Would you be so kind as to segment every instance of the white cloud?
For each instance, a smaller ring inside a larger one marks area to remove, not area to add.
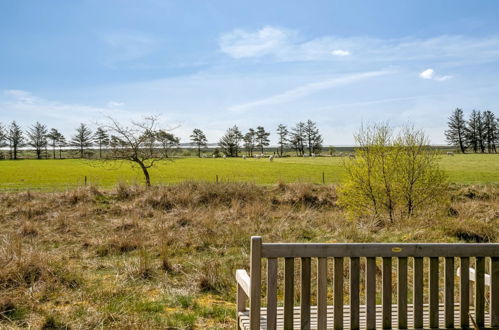
[[[430,68],[431,69],[427,69],[420,73],[419,76],[423,79],[433,79],[435,74],[434,70]]]
[[[244,30],[238,29],[222,35],[219,40],[220,47],[222,51],[235,58],[254,57],[262,56],[272,54],[279,51],[280,47],[285,47],[290,41],[291,35],[292,34],[284,30],[269,26],[266,26],[255,32],[248,32]]]
[[[266,26],[260,29],[253,31],[238,29],[222,34],[219,39],[220,50],[234,59],[250,58],[271,57],[279,61],[335,61],[339,58],[355,54],[356,63],[363,62],[379,62],[392,64],[396,62],[443,61],[457,65],[465,63],[475,64],[496,61],[499,56],[499,37],[495,36],[480,38],[448,35],[425,39],[418,39],[409,37],[396,39],[379,39],[367,37],[340,37],[331,35],[312,38],[306,38],[297,31],[270,26]]]
[[[115,108],[123,106],[126,103],[122,102],[114,101],[110,101],[108,102],[107,102],[106,106],[109,108]]]
[[[339,56],[346,56],[350,55],[350,52],[345,50],[339,49],[335,50],[334,49],[331,53],[332,55]]]
[[[22,90],[8,89],[10,90],[4,90],[3,92],[4,94],[18,102],[26,104],[31,104],[35,102],[36,98],[30,93],[26,91]]]
[[[56,127],[61,130],[64,134],[73,134],[72,130],[80,123],[83,122],[93,126],[107,115],[126,121],[137,118],[137,112],[127,111],[114,108],[95,107],[82,104],[73,104],[50,100],[35,96],[26,90],[4,90],[3,93],[8,98],[0,98],[0,108],[6,111],[0,111],[0,122],[8,122],[15,120],[21,125],[26,127],[39,120],[51,127]]]
[[[446,75],[442,76],[436,75],[435,71],[432,69],[430,68],[423,71],[419,74],[419,77],[423,79],[430,80],[444,81],[452,78],[452,76],[450,75]]]
[[[311,83],[288,90],[284,92],[261,99],[237,105],[230,107],[229,110],[238,112],[242,112],[256,107],[286,103],[309,95],[319,91],[343,85],[352,83],[370,78],[388,74],[391,73],[388,71],[374,71],[372,72],[358,73],[322,81]]]

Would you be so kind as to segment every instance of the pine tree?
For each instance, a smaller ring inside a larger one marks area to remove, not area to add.
[[[288,136],[289,132],[286,126],[282,124],[279,124],[279,125],[277,128],[279,151],[279,156],[282,157],[284,149],[288,140]]]
[[[14,121],[13,121],[9,127],[7,135],[7,139],[9,143],[10,151],[10,158],[16,160],[18,159],[18,149],[24,146],[24,138],[22,130],[20,126]]]
[[[198,152],[198,157],[201,157],[201,148],[207,146],[207,139],[204,133],[201,129],[196,129],[195,128],[190,136],[192,142],[197,146]]]
[[[290,136],[290,140],[289,140],[294,149],[295,149],[297,156],[304,156],[305,152],[305,141],[306,137],[305,132],[305,123],[301,122],[300,122],[296,124],[296,125],[292,130]]]
[[[171,149],[178,146],[180,143],[180,138],[179,138],[175,136],[171,133],[164,130],[159,130],[156,134],[156,140],[160,143],[162,150],[164,159],[165,158],[169,158],[168,154]]]
[[[231,157],[237,157],[240,149],[240,144],[243,137],[240,131],[236,125],[231,128],[229,128],[219,141],[219,145],[225,155]]]
[[[323,139],[321,135],[319,133],[316,123],[310,120],[309,120],[305,123],[304,130],[304,135],[306,140],[309,156],[312,156],[312,154],[318,152],[322,149],[322,145]]]
[[[260,150],[262,155],[264,152],[264,147],[268,146],[270,144],[270,140],[269,139],[270,133],[265,131],[264,127],[260,126],[258,126],[256,130],[256,139],[257,143],[256,146],[261,149]]]
[[[28,140],[28,145],[34,148],[36,153],[37,159],[41,159],[42,150],[47,147],[47,135],[48,131],[46,125],[36,122],[37,123],[27,130]]]
[[[246,149],[248,156],[252,157],[253,156],[253,152],[255,148],[256,142],[256,133],[254,129],[252,128],[250,128],[246,134],[245,134],[243,139],[244,143],[244,146]]]
[[[84,153],[85,149],[92,146],[92,132],[85,124],[81,123],[79,127],[76,129],[76,133],[72,138],[70,144],[75,147],[77,147],[80,153],[80,158],[84,158]]]
[[[54,128],[53,127],[47,135],[47,138],[51,141],[50,144],[53,150],[53,159],[56,159],[56,148],[59,144],[61,140],[61,138],[63,138],[62,134],[56,129]]]
[[[93,141],[98,145],[99,149],[99,158],[102,159],[102,147],[108,146],[110,142],[109,136],[106,131],[102,127],[98,127],[93,137]]]
[[[481,119],[480,121],[481,114],[479,111],[473,110],[468,121],[466,125],[466,141],[469,146],[473,149],[473,152],[478,153],[480,146],[479,126],[481,125]]]
[[[57,142],[59,149],[59,158],[62,159],[62,148],[66,146],[67,146],[67,142],[65,136],[61,134]]]
[[[485,135],[485,141],[488,153],[497,152],[496,147],[497,135],[497,123],[494,112],[488,111],[484,111],[483,115],[483,119]]]
[[[3,159],[4,157],[3,153],[1,149],[2,148],[6,147],[8,144],[6,143],[7,139],[7,134],[5,128],[1,122],[0,123],[0,159]]]
[[[448,130],[445,131],[445,135],[448,143],[459,148],[462,153],[465,153],[466,147],[466,122],[464,118],[463,112],[460,108],[456,108],[448,120]]]

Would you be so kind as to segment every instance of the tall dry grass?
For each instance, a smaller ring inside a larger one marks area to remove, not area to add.
[[[336,203],[336,189],[335,185],[287,184],[260,186],[247,183],[211,183],[188,182],[176,185],[151,187],[119,185],[113,190],[101,190],[97,186],[55,193],[1,193],[0,201],[0,328],[62,328],[84,329],[101,327],[119,329],[169,328],[174,329],[209,328],[234,328],[234,270],[248,267],[249,239],[250,235],[262,235],[265,241],[362,242],[402,241],[407,242],[499,242],[499,185],[453,186],[449,193],[451,199],[439,218],[424,215],[396,222],[387,227],[371,220],[353,221],[346,218],[343,210]]]

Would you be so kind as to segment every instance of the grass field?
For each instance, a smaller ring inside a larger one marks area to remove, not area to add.
[[[305,158],[290,157],[290,158],[275,159],[272,163],[267,159],[213,159],[181,158],[160,163],[150,171],[153,184],[174,183],[189,180],[215,181],[217,175],[220,181],[242,181],[260,184],[273,184],[277,182],[295,182],[300,181],[318,183],[322,182],[322,175],[323,171],[326,183],[336,183],[341,182],[345,174],[343,167],[344,158],[337,157]],[[128,163],[68,159],[66,160],[34,160],[0,161],[0,189],[6,190],[15,189],[62,189],[84,184],[85,175],[89,183],[105,187],[110,187],[120,182],[135,183],[142,183],[143,179],[139,169],[131,167]],[[499,155],[471,155],[442,156],[440,163],[442,168],[448,173],[450,181],[456,183],[499,183]]]
[[[236,283],[234,278],[235,270],[249,267],[249,240],[252,235],[260,235],[267,242],[499,242],[499,184],[456,186],[449,190],[449,200],[436,211],[423,210],[411,219],[399,219],[385,226],[369,218],[351,221],[337,202],[336,185],[315,185],[304,183],[269,185],[256,185],[245,183],[199,183],[195,182],[149,188],[121,185],[113,189],[100,189],[93,186],[54,192],[0,192],[0,312],[0,329],[166,329],[170,330],[213,329],[234,329]],[[283,298],[282,285],[283,277],[280,265],[279,288],[279,303]],[[300,277],[299,263],[295,262],[295,279]],[[428,285],[424,284],[424,296],[428,297]],[[377,287],[381,288],[381,276],[377,276]],[[345,284],[344,292],[348,298],[348,288]],[[315,280],[315,270],[312,274],[312,284]],[[381,264],[376,274],[381,275]],[[378,304],[382,300],[378,291]],[[345,271],[345,283],[349,280]],[[298,281],[295,292],[299,293]]]

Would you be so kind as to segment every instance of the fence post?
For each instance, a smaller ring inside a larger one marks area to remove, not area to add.
[[[86,187],[87,185],[87,176],[84,177],[84,183]]]
[[[220,182],[219,181],[218,175],[216,175],[216,183]]]
[[[322,172],[322,183],[325,184],[325,174],[326,173]]]

